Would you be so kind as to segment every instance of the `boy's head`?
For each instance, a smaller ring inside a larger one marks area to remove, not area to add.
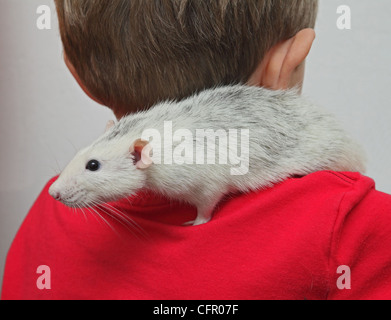
[[[162,100],[183,98],[203,89],[221,85],[240,83],[265,86],[273,89],[284,88],[299,84],[303,76],[303,63],[311,47],[314,36],[313,28],[315,24],[318,4],[316,0],[122,0],[55,0],[57,8],[66,63],[82,87],[92,98],[113,109],[118,117],[138,110],[147,108]]]

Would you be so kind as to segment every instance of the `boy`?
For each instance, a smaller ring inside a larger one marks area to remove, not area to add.
[[[47,190],[53,180],[47,184],[19,231],[8,254],[2,295],[4,299],[387,299],[391,297],[391,196],[376,191],[372,180],[357,173],[318,172],[305,177],[290,179],[270,189],[226,199],[220,205],[211,222],[198,227],[182,227],[183,222],[194,219],[195,209],[179,203],[172,203],[155,195],[141,193],[132,202],[120,201],[116,207],[134,220],[147,235],[147,239],[139,239],[139,232],[131,233],[114,219],[106,217],[117,233],[96,221],[73,213],[49,197]],[[272,89],[285,89],[303,84],[305,61],[315,37],[313,29],[316,20],[317,0],[215,0],[159,0],[154,1],[134,0],[90,1],[56,0],[66,64],[85,92],[96,101],[111,108],[117,117],[149,107],[160,100],[184,98],[205,88],[240,82]]]

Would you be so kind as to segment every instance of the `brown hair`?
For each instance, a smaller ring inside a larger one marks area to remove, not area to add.
[[[106,105],[126,113],[149,107],[159,101],[170,99],[181,99],[203,89],[226,84],[245,83],[269,49],[275,44],[293,36],[299,31],[307,27],[314,28],[318,4],[318,0],[142,0],[55,0],[59,19],[60,31],[65,53],[83,83],[90,93]]]

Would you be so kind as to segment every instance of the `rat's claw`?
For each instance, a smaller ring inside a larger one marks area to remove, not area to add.
[[[195,220],[184,223],[183,226],[195,226],[204,224],[209,222],[210,220],[211,219],[202,218],[198,218],[198,216],[196,220]]]
[[[192,220],[192,221],[187,222],[182,225],[184,226],[193,226],[195,221],[196,220]]]

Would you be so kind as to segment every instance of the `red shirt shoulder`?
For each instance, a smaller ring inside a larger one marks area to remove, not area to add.
[[[315,299],[390,298],[391,286],[391,249],[391,196],[376,191],[374,181],[357,173],[342,173],[323,171],[300,178],[290,179],[270,189],[243,195],[229,196],[220,204],[211,222],[197,227],[183,227],[182,223],[193,219],[196,213],[194,208],[144,193],[131,201],[124,200],[96,212],[73,211],[54,201],[46,192],[54,179],[49,182],[30,211],[13,242],[7,258],[2,295],[2,299]],[[340,275],[337,270],[340,265],[351,267],[351,289],[341,289],[336,285]],[[41,290],[37,284],[41,274],[36,271],[42,265],[50,268],[51,288]]]
[[[336,220],[330,245],[330,260],[331,280],[329,299],[356,299],[387,300],[391,299],[391,196],[376,190],[373,181],[365,177],[360,177],[350,190],[344,194]],[[340,267],[343,268],[337,273],[332,273]],[[365,183],[370,185],[372,181],[372,187],[365,187]]]

